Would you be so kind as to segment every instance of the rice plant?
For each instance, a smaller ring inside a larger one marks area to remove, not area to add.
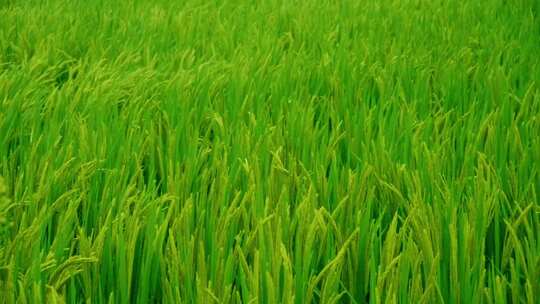
[[[69,1],[55,0],[0,0],[0,303],[466,303],[540,303],[540,3],[536,0],[435,1],[419,0],[301,0]]]

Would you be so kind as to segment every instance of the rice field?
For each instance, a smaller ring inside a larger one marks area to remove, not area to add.
[[[412,303],[523,303],[540,304],[540,2],[536,0],[453,1],[449,0],[242,0],[124,1],[0,0],[0,303]]]

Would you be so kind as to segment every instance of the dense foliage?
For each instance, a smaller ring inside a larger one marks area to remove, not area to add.
[[[360,0],[301,0],[71,1],[1,0],[0,5],[0,261],[0,303],[394,303],[540,303],[540,1]]]

